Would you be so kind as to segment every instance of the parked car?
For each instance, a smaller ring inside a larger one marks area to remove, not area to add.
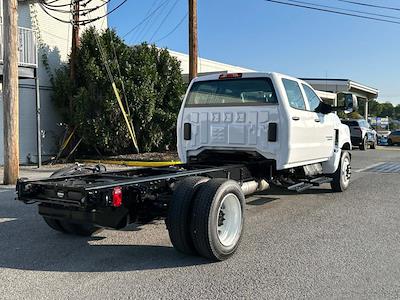
[[[377,131],[377,137],[378,145],[387,145],[388,140],[388,136],[389,136],[391,132],[387,130],[379,130],[381,131]]]
[[[391,132],[388,137],[387,142],[389,146],[395,145],[396,144],[400,144],[400,130],[396,130],[396,131]]]
[[[375,149],[377,144],[377,134],[375,130],[370,126],[366,120],[362,119],[350,119],[348,120],[342,120],[342,123],[349,126],[351,135],[351,141],[353,146],[359,146],[360,150],[366,150],[369,145],[371,149]]]

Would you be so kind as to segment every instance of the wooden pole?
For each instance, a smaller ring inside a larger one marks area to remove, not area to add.
[[[18,35],[17,14],[18,5],[16,0],[4,0],[3,3],[4,14],[3,12],[4,22],[3,34],[4,36],[4,49],[3,58],[4,62],[3,71],[3,96],[4,148],[4,184],[15,184],[19,175],[19,117],[18,72],[18,52],[17,39]]]
[[[70,78],[73,85],[75,84],[76,74],[76,55],[77,49],[79,46],[79,16],[80,6],[79,1],[81,0],[74,0],[73,9],[73,14],[72,35],[71,55],[70,58]],[[69,101],[69,108],[71,115],[73,112],[72,96],[71,94]]]
[[[189,81],[190,81],[197,76],[198,68],[197,69],[198,61],[198,48],[197,25],[197,0],[189,0]]]

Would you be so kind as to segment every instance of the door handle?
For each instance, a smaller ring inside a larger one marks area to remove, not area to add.
[[[320,122],[320,119],[316,119],[313,121],[317,122]]]
[[[296,116],[293,116],[292,119],[293,120],[297,121],[301,119],[300,118]]]

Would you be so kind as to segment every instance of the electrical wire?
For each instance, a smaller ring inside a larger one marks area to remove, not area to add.
[[[159,39],[155,41],[156,43],[160,41],[165,39],[174,33],[180,26],[185,20],[188,16],[188,13],[186,13],[180,20],[172,30],[165,35],[163,36]]]
[[[173,4],[170,9],[164,17],[163,19],[151,37],[150,36],[149,42],[151,42],[155,36],[159,31],[162,26],[170,15],[176,6],[179,1],[180,0],[176,0]]]
[[[107,12],[107,13],[103,15],[90,20],[84,21],[82,21],[81,25],[86,25],[90,23],[94,22],[107,16],[111,14],[127,2],[127,0],[123,0],[122,2],[111,10]]]
[[[72,24],[72,20],[68,21],[60,19],[61,18],[56,17],[49,13],[43,5],[39,3],[39,5],[45,13],[54,19],[63,23],[65,23]]]
[[[155,14],[147,21],[143,28],[142,28],[138,34],[137,41],[139,41],[143,40],[159,19],[161,19],[161,17],[164,12],[167,8],[171,0],[168,0],[164,6]],[[130,42],[134,41],[133,40],[131,37]],[[154,18],[154,22],[153,20]]]
[[[108,3],[109,2],[107,2],[95,7],[87,8],[80,8],[79,13],[79,15],[84,16],[91,12],[96,10],[102,7]],[[61,9],[50,7],[43,3],[41,4],[46,7],[49,10],[54,11],[60,13],[66,13],[70,14],[72,13],[71,9],[69,10]]]
[[[367,3],[355,1],[345,0],[336,0],[338,1],[353,4],[357,5],[370,7],[384,9],[391,10],[400,11],[400,8],[394,7],[384,6],[378,5]]]
[[[40,3],[44,4],[49,7],[55,8],[60,7],[70,6],[71,4],[71,3],[59,4],[51,4],[61,0],[59,0],[48,2],[47,2],[43,0],[40,1]],[[91,2],[94,0],[88,0],[86,3],[80,4],[80,6],[85,7]],[[74,1],[77,2],[83,2],[83,0],[77,0],[79,1]],[[72,1],[71,2],[75,2],[73,1]],[[72,3],[73,4],[75,3]]]
[[[349,12],[358,13],[368,15],[376,16],[393,19],[399,19],[400,21],[400,17],[394,16],[389,15],[379,14],[368,12],[350,9],[336,7],[319,4],[309,2],[294,0],[286,0],[287,2],[300,3],[298,4],[312,5],[318,7],[320,7],[332,9],[336,9]]]
[[[141,27],[140,31],[135,32],[136,30],[133,31],[131,36],[130,37],[129,43],[133,42],[131,41],[135,38],[136,32],[138,36],[141,35],[144,29],[145,28],[147,27],[152,18],[148,18],[145,23],[144,22],[142,27],[141,25],[142,29]],[[145,15],[146,16],[150,14],[152,10],[156,5],[156,4],[161,2],[163,0],[153,0],[152,4],[151,5],[147,11]],[[140,27],[140,26],[137,28],[138,30]]]
[[[68,13],[69,15],[73,14],[73,10],[65,10],[57,9],[52,7],[48,7],[48,2],[40,1],[39,5],[45,13],[54,19],[63,23],[74,24],[73,20],[70,17],[70,20],[61,19],[60,17],[56,16],[48,11],[55,11],[59,13]],[[83,26],[101,19],[111,14],[118,9],[128,1],[124,0],[112,9],[103,15],[94,18],[90,18],[80,19],[77,25],[83,25]],[[79,15],[83,17],[92,12],[97,10],[102,7],[108,4],[112,0],[104,0],[102,4],[95,7],[87,8],[80,9]],[[82,6],[85,6],[93,0],[86,0]],[[54,3],[60,0],[54,0],[49,3]],[[71,1],[69,5],[71,6],[75,1]],[[78,0],[79,2],[83,0]]]
[[[124,38],[139,27],[140,26],[155,13],[164,5],[170,0],[165,0],[158,6],[148,15],[138,23],[126,33],[123,37]]]
[[[305,5],[291,3],[275,0],[265,0],[263,1],[273,3],[280,4],[294,7],[308,9],[312,10],[325,12],[335,14],[343,15],[348,16],[365,19],[378,21],[388,23],[396,24],[400,24],[400,22],[389,20],[378,18],[365,16],[349,13],[341,12],[336,10],[313,7]]]

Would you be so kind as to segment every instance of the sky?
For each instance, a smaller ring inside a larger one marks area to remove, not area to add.
[[[198,40],[200,57],[265,72],[278,72],[298,77],[347,78],[378,89],[380,102],[388,101],[400,105],[400,24],[391,24],[345,16],[274,4],[263,0],[198,0]],[[188,9],[188,0],[128,0],[124,5],[109,16],[109,25],[131,45],[145,41],[154,43],[158,46],[181,52],[188,53],[188,20],[186,16]],[[393,20],[400,22],[400,11],[393,11],[370,8],[342,3],[336,0],[302,0],[307,2],[354,9],[399,17]],[[364,0],[363,2],[400,8],[400,0]],[[165,2],[154,14],[129,34],[126,34],[136,26],[152,11]],[[112,1],[109,9],[119,2]],[[171,33],[184,17],[183,22]]]

